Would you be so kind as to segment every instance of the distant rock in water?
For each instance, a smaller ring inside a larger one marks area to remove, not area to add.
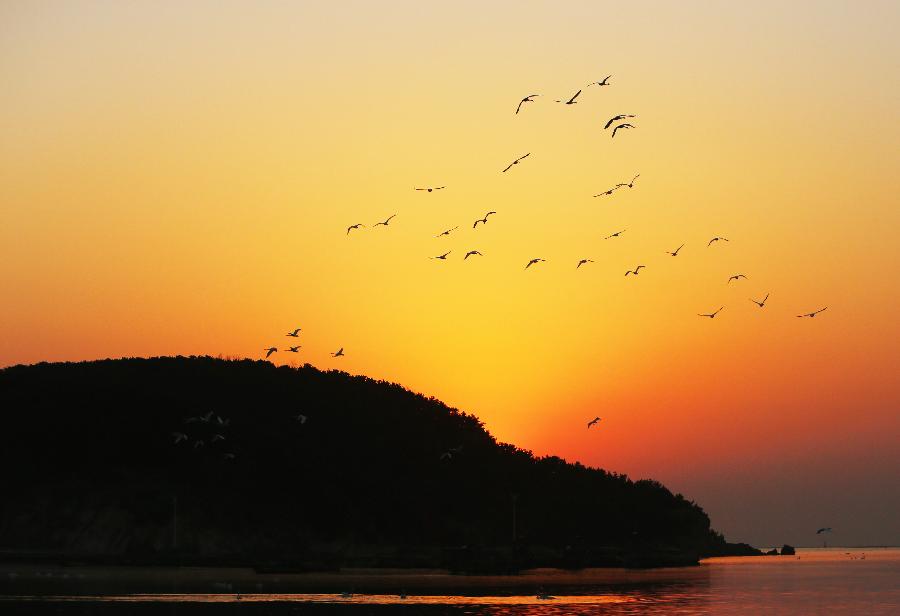
[[[779,555],[777,548],[774,548],[764,553],[766,554],[764,555],[771,556],[775,556]]]
[[[298,369],[252,360],[224,360],[199,356],[16,366],[0,370],[0,463],[11,472],[4,475],[6,497],[0,507],[0,550],[52,553],[113,563],[243,564],[290,571],[344,566],[485,568],[502,571],[531,566],[560,566],[689,564],[706,555],[758,553],[752,546],[727,544],[698,505],[652,480],[633,481],[622,475],[546,457],[495,440],[475,417],[394,384],[307,366]]]
[[[790,555],[792,556],[796,554],[795,548],[794,547],[787,544],[784,544],[781,550],[781,555]]]

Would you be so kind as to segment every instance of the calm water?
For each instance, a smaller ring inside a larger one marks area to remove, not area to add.
[[[540,570],[517,576],[452,576],[437,572],[349,572],[327,575],[308,574],[260,575],[245,569],[171,569],[11,566],[0,567],[0,614],[198,614],[307,614],[314,615],[377,614],[485,615],[654,614],[670,615],[705,614],[900,614],[900,549],[831,549],[799,549],[797,557],[760,557],[709,559],[697,567],[639,571],[599,569],[571,572]],[[553,598],[537,599],[542,591]]]

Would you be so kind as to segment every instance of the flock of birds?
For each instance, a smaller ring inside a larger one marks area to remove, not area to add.
[[[603,125],[603,130],[608,131],[611,127],[611,138],[615,137],[618,131],[636,128],[630,121],[638,116],[631,113],[619,113],[609,118]],[[640,174],[636,174],[628,182],[621,182],[593,196],[602,197],[613,195],[618,190],[634,188]],[[515,109],[516,116],[523,111],[524,107],[543,95],[530,94],[520,99]],[[505,174],[531,156],[530,151],[513,160],[499,171]],[[487,225],[491,216],[496,215],[498,211],[490,210],[483,217],[475,220],[472,224],[473,229]],[[566,105],[575,105],[584,89],[580,89],[567,99],[556,99],[554,102]],[[415,190],[426,194],[446,190],[447,185],[415,187]],[[543,257],[534,257],[525,262],[524,269],[528,270],[548,261]],[[637,277],[647,266],[643,264],[638,264],[623,273],[626,278],[630,276]],[[696,313],[698,317],[713,319],[723,311],[726,306],[722,305],[717,309],[707,312]],[[367,227],[365,223],[354,223],[347,227],[344,235],[348,236]],[[735,273],[728,278],[727,284],[736,283],[750,278],[744,273]],[[767,293],[762,299],[748,299],[761,309],[766,307],[771,294]],[[707,242],[707,249],[718,243],[731,242],[728,238],[716,235]],[[466,261],[471,257],[484,257],[483,253],[476,249],[466,251],[461,260]],[[587,87],[595,86],[602,87],[610,86],[611,74],[601,80],[590,83]],[[397,216],[396,212],[384,220],[374,224],[372,228],[382,226],[387,228]],[[799,314],[797,318],[813,318],[828,308],[824,307],[813,311]],[[448,250],[429,258],[433,260],[446,261],[454,251]],[[621,229],[603,237],[603,240],[612,240],[621,237],[628,229]],[[459,229],[458,225],[438,233],[435,237],[440,238],[449,236]],[[576,270],[593,263],[594,259],[582,258],[575,265]],[[683,242],[678,248],[664,253],[672,257],[678,257],[685,246]],[[265,348],[266,358],[279,351],[276,346]],[[335,358],[344,356],[343,347],[330,355]],[[300,346],[290,346],[285,351],[295,353],[299,352]],[[596,425],[600,420],[599,416],[588,423],[588,428]],[[301,329],[288,333],[288,336],[297,337]]]

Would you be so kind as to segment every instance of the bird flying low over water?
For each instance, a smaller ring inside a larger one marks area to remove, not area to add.
[[[610,119],[604,126],[604,130],[608,129],[613,123],[618,122],[624,119],[633,118],[637,116],[630,114],[619,114]]]
[[[467,252],[463,259],[465,260],[470,256],[476,255],[480,256],[484,256],[477,250],[472,250],[468,252]]]
[[[767,293],[765,297],[760,301],[755,300],[751,298],[750,299],[750,300],[761,308],[765,306],[766,302],[769,297],[769,293]]]
[[[613,130],[612,135],[613,139],[616,133],[619,129],[628,129],[635,128],[635,126],[629,123],[624,123],[617,125]]]
[[[331,353],[332,357],[343,357],[344,355],[344,350],[342,346],[337,352]]]
[[[538,263],[543,262],[547,261],[546,260],[541,258],[533,258],[535,259],[531,259],[526,265],[525,268],[526,270],[531,266]]]
[[[727,241],[725,242],[731,241],[724,237],[717,236],[713,238],[708,242],[708,247],[714,243],[714,242],[723,241]]]
[[[476,228],[478,223],[486,224],[490,215],[498,213],[495,211],[488,211],[483,218],[479,219],[476,220],[473,225],[473,229]]]
[[[812,318],[814,317],[818,314],[824,311],[828,308],[826,307],[823,308],[815,311],[814,312],[797,315],[798,318],[807,318],[805,317]]]
[[[376,223],[373,227],[382,226],[388,226],[390,221],[397,215],[395,214],[389,217],[385,220],[381,222]]]
[[[272,354],[278,351],[277,347],[270,347],[266,349],[263,349],[267,352],[265,357],[267,358]]]
[[[449,236],[452,232],[459,228],[458,226],[454,227],[454,228],[446,230],[442,232],[436,236],[435,237]]]
[[[446,188],[446,186],[441,186],[439,187],[429,187],[415,188],[416,191],[426,191],[430,193],[431,192],[436,190],[440,190]]]
[[[505,168],[502,172],[504,173],[508,171],[512,166],[516,165],[522,160],[530,156],[530,152],[516,159]]]
[[[666,251],[666,253],[672,256],[678,256],[679,251],[683,248],[684,244],[680,245],[675,251],[672,252]]]
[[[589,429],[596,424],[601,421],[601,418],[598,416],[588,422],[587,427]]]
[[[581,259],[578,263],[575,269],[579,269],[582,265],[589,263],[593,263],[594,261],[590,259]]]
[[[626,271],[625,275],[626,277],[630,274],[638,275],[641,268],[645,268],[645,266],[643,265],[639,265],[633,270]]]
[[[728,283],[732,281],[743,279],[747,279],[747,276],[743,274],[737,274],[730,277],[729,276]]]
[[[604,238],[605,239],[610,239],[615,237],[619,237],[621,233],[625,232],[625,230],[621,230],[621,231],[616,232]]]
[[[290,352],[294,353],[298,353],[301,347],[299,344],[298,346],[294,346],[288,347],[287,351]]]
[[[361,223],[357,223],[348,227],[347,230],[346,234],[349,235],[350,231],[364,227],[365,227],[365,225]]]
[[[431,259],[435,259],[446,260],[447,256],[453,251],[449,251],[445,253],[444,254],[433,257],[431,257]]]
[[[558,100],[554,101],[556,102],[563,103],[567,105],[576,104],[577,104],[577,101],[575,100],[580,94],[582,90],[580,88],[571,98],[566,101]]]
[[[711,318],[711,319],[715,317],[724,307],[724,305],[714,312],[705,314],[698,314],[698,316]]]
[[[291,332],[287,333],[286,336],[291,337],[299,337],[299,334],[301,330],[301,328],[297,328]]]
[[[603,80],[597,82],[593,82],[587,85],[589,87],[593,85],[604,86],[612,85],[608,83],[608,81],[611,77],[611,75],[607,75]]]
[[[523,104],[529,102],[533,102],[533,98],[539,96],[539,94],[532,94],[527,96],[522,99],[521,100],[518,105],[515,113],[518,114]]]

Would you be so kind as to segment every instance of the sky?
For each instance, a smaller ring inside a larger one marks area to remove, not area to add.
[[[300,354],[274,354],[275,363],[311,364],[394,381],[477,415],[500,441],[641,478],[654,478],[701,504],[728,539],[763,545],[817,545],[816,528],[833,526],[832,544],[900,545],[900,260],[897,163],[900,140],[900,40],[896,35],[900,6],[893,2],[450,2],[8,2],[0,12],[0,365],[113,357],[199,354],[262,358],[264,347],[287,345],[286,332],[302,326]],[[618,113],[635,114],[634,128],[611,136],[604,123]],[[633,187],[591,197],[640,173]],[[505,174],[500,170],[527,151],[531,155]],[[574,106],[555,103],[583,89]],[[521,97],[541,94],[515,115]],[[609,87],[585,86],[610,74]],[[696,316],[725,306],[714,320]],[[795,316],[828,306],[814,319]],[[487,225],[470,226],[493,209]],[[750,302],[771,294],[763,309]],[[645,264],[637,278],[623,272]],[[413,188],[447,186],[430,194]],[[372,227],[394,213],[390,226]],[[548,261],[523,269],[536,256]]]

